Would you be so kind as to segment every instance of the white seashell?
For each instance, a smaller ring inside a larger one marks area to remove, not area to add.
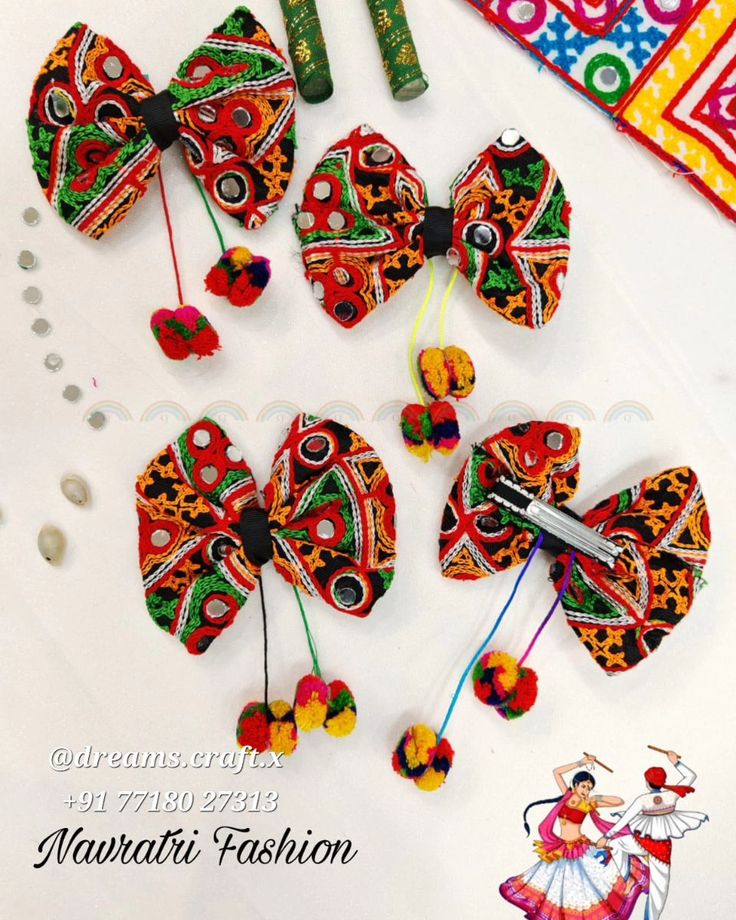
[[[46,524],[40,529],[38,537],[38,547],[41,554],[51,565],[60,565],[63,560],[66,547],[66,539],[61,531],[54,525]]]
[[[61,490],[64,496],[71,502],[76,505],[82,506],[88,504],[90,499],[89,489],[86,483],[81,477],[74,475],[70,475],[62,478],[61,483]]]

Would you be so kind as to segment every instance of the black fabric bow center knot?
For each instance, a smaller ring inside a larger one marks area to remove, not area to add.
[[[150,97],[143,99],[140,105],[140,114],[154,143],[159,149],[164,150],[171,146],[179,137],[178,124],[173,111],[171,93],[166,89]]]
[[[421,226],[421,231],[424,237],[424,252],[427,259],[446,255],[453,243],[454,208],[450,207],[445,208],[431,206],[426,208]]]
[[[242,541],[244,553],[249,561],[260,568],[273,558],[274,551],[269,520],[267,512],[262,507],[249,507],[242,512],[238,528]]]

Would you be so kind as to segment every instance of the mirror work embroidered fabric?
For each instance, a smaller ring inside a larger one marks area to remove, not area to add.
[[[736,0],[501,0],[466,0],[488,20],[519,43],[615,121],[617,128],[632,136],[675,169],[731,220],[736,220]]]

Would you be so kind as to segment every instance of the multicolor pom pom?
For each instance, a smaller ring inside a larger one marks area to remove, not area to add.
[[[320,677],[314,674],[309,674],[301,679],[296,687],[294,709],[296,723],[299,729],[306,732],[322,727],[333,737],[346,737],[354,730],[357,720],[357,707],[352,693],[344,681],[336,680],[328,684]]]
[[[424,791],[435,791],[443,785],[452,766],[455,751],[444,737],[438,743],[436,733],[426,725],[418,724],[412,726],[404,732],[393,754],[392,763],[394,771],[403,777],[412,780],[418,788]]]
[[[449,403],[434,401],[428,407],[417,404],[408,404],[402,411],[400,424],[405,445],[409,451],[426,463],[434,450],[447,456],[456,449],[460,439],[459,425],[454,408]]]
[[[492,651],[485,654],[475,665],[472,676],[475,695],[482,702],[494,708],[503,718],[512,719],[520,717],[531,709],[536,701],[538,689],[536,672],[530,668],[521,667],[513,656],[503,652]]]
[[[449,346],[443,349],[435,347],[423,350],[419,354],[418,364],[422,383],[427,393],[436,400],[441,400],[451,396],[457,399],[467,398],[472,392],[475,384],[475,371],[473,363],[466,351],[456,346]]]
[[[225,296],[235,307],[247,307],[255,303],[269,282],[271,275],[270,260],[261,256],[255,256],[245,247],[234,247],[225,251],[218,261],[210,270],[205,279],[206,289],[217,296]]]
[[[299,680],[295,693],[294,709],[296,724],[301,731],[309,732],[323,726],[327,717],[329,690],[328,686],[322,678],[314,674],[309,674]]]
[[[153,313],[150,323],[153,334],[165,355],[172,360],[184,360],[194,354],[199,358],[213,355],[220,347],[218,334],[206,318],[196,307],[183,305],[175,310],[159,309]]]
[[[272,751],[289,756],[294,753],[298,743],[298,735],[293,709],[286,701],[276,700],[268,706],[262,702],[251,702],[245,706],[238,721],[237,732],[237,741],[240,746],[249,748],[260,753]]]
[[[335,680],[328,685],[329,692],[327,716],[324,723],[324,730],[333,737],[346,737],[352,733],[357,723],[357,706],[353,695],[349,688],[343,681]]]

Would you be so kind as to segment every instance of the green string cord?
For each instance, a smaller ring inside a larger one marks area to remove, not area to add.
[[[193,176],[196,185],[213,226],[223,253],[226,252],[227,248],[223,236],[204,189],[199,179],[195,176]]]
[[[322,676],[318,658],[316,644],[309,625],[305,609],[303,605],[299,590],[294,586],[292,586],[300,611],[306,634],[310,654],[313,664],[313,672],[316,676],[321,678]]]

